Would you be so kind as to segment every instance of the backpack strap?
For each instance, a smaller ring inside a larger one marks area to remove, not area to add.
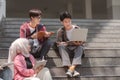
[[[43,25],[41,24],[39,24],[35,29],[33,32],[26,36],[31,36],[32,35],[37,31],[38,31],[43,28]]]

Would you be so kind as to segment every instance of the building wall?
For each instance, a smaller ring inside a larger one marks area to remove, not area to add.
[[[73,17],[73,18],[80,19],[86,19],[85,11],[86,7],[85,4],[86,6],[85,0],[49,0],[51,1],[45,0],[23,0],[25,1],[19,0],[6,0],[6,16],[9,17],[28,17],[28,13],[29,9],[36,8],[40,9],[43,13],[43,18],[59,18],[59,13],[62,11],[66,11],[64,10],[70,11]],[[92,0],[92,10],[91,8],[92,12],[92,19],[109,19],[108,15],[107,6],[107,0]]]
[[[108,15],[107,17],[107,5],[106,0],[92,0],[92,9],[93,19],[98,19],[96,18],[103,19],[107,19]]]

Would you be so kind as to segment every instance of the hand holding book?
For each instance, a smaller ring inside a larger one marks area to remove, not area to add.
[[[44,37],[49,37],[53,35],[55,33],[51,31],[51,32],[44,31],[40,31],[37,33],[37,37],[40,39],[42,39]]]
[[[36,69],[42,66],[45,66],[47,61],[48,60],[39,60],[38,62],[37,60],[34,66],[34,69]]]

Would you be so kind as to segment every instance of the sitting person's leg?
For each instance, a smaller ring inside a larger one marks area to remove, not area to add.
[[[61,54],[62,62],[63,66],[71,66],[70,58],[68,52],[67,48],[65,46],[61,45],[59,47],[58,45],[60,56]]]
[[[75,70],[75,69],[77,65],[81,65],[81,59],[83,52],[83,47],[81,46],[77,46],[79,47],[75,47],[77,48],[71,47],[68,49],[71,49],[72,51],[72,48],[75,48],[73,50],[75,50],[73,51],[74,55],[72,62],[72,64],[73,65],[69,66],[69,68],[66,74],[70,77],[72,77],[73,75],[73,77],[81,75]]]
[[[72,63],[72,65],[81,65],[81,60],[83,52],[83,47],[82,46],[78,46],[74,51],[74,55]]]
[[[42,59],[44,57],[46,57],[46,55],[50,49],[52,45],[52,43],[48,38],[42,45],[42,47],[40,51],[38,52],[39,54],[39,58]]]
[[[0,71],[0,75],[3,75],[0,77],[4,80],[12,80],[12,72],[10,68],[8,67],[4,67],[3,70]]]
[[[69,69],[73,72],[73,77],[78,76],[81,74],[75,70],[75,69],[77,65],[81,65],[81,60],[83,52],[83,47],[82,46],[78,46],[74,51],[74,55],[72,63],[72,65]]]
[[[37,77],[38,77],[42,80],[52,80],[52,77],[48,68],[44,68],[38,73]]]
[[[60,45],[62,46],[59,46],[59,52],[61,56],[62,60],[63,66],[67,66],[68,68],[68,72],[67,70],[66,75],[69,75],[67,76],[72,77],[73,73],[74,72],[70,69],[74,68],[71,64],[69,53],[70,53],[69,49],[64,46]]]

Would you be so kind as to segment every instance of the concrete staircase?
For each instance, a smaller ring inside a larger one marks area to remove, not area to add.
[[[59,56],[51,49],[48,54],[48,61],[47,65],[50,69],[51,72],[54,79],[55,80],[119,80],[120,76],[120,21],[118,20],[75,20],[74,18],[73,23],[74,23],[82,27],[83,28],[87,28],[89,29],[88,33],[88,37],[87,41],[85,45],[85,58],[83,58],[82,66],[78,66],[78,71],[81,72],[81,76],[77,78],[67,78],[67,76],[65,74],[65,69],[61,67],[61,60]],[[24,22],[28,20],[29,19],[18,18],[20,19],[14,18],[7,18],[4,23],[0,32],[2,32],[2,35],[0,35],[0,62],[1,64],[7,61],[8,51],[8,49],[12,41],[19,37],[19,31],[20,25]],[[47,27],[48,31],[57,31],[57,29],[61,27],[61,25],[58,19],[43,19],[41,23],[45,24]],[[53,40],[55,40],[55,35],[50,38]]]

